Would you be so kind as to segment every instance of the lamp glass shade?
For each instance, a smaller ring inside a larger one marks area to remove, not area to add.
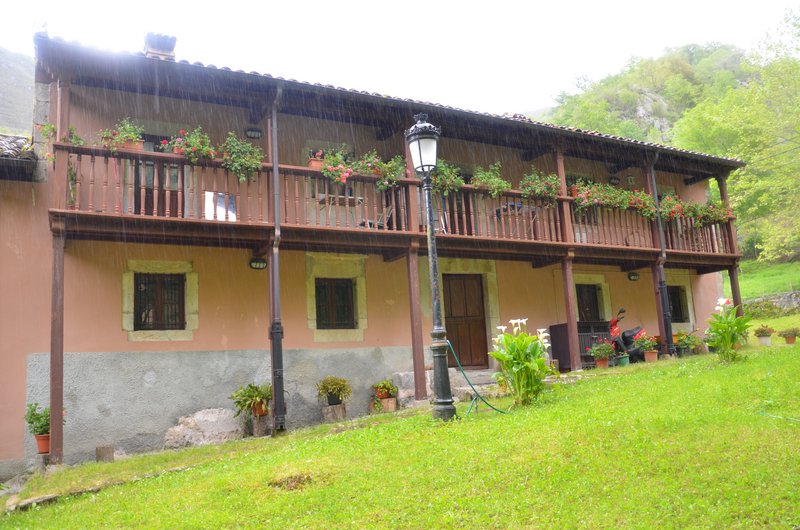
[[[414,168],[417,173],[428,173],[436,167],[437,159],[437,147],[440,130],[426,121],[427,117],[425,114],[419,114],[415,116],[417,123],[406,131],[406,139]]]

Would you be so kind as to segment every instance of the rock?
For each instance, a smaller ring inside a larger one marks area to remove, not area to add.
[[[166,432],[164,440],[164,448],[170,449],[219,443],[230,440],[242,438],[244,434],[242,422],[234,416],[234,412],[229,409],[218,408],[201,410],[189,416],[181,417],[177,425],[171,428]]]

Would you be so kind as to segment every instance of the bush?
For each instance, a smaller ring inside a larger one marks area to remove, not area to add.
[[[488,190],[491,197],[496,198],[506,191],[511,189],[511,184],[502,178],[501,173],[501,164],[499,161],[494,164],[490,165],[488,169],[481,167],[476,168],[475,172],[470,184],[479,188],[484,188]]]
[[[326,376],[316,384],[319,398],[324,398],[329,395],[334,396],[343,401],[348,400],[352,397],[352,389],[348,381],[343,378],[335,376]]]
[[[512,328],[512,333],[506,333],[507,326],[497,326],[501,332],[494,340],[495,348],[489,354],[499,362],[501,370],[493,375],[500,386],[506,386],[513,392],[515,405],[525,405],[529,404],[538,397],[545,387],[544,381],[546,376],[558,373],[548,364],[547,351],[549,344],[549,334],[543,329],[538,330],[538,335],[529,335],[525,328],[528,319],[510,320]]]
[[[264,156],[262,149],[238,138],[233,132],[229,132],[226,141],[222,144],[221,148],[224,152],[224,157],[222,161],[222,167],[230,171],[237,176],[241,183],[251,178],[261,169]]]
[[[238,416],[244,412],[246,417],[252,416],[253,408],[259,405],[264,409],[268,408],[269,403],[272,398],[272,388],[270,384],[256,385],[251,383],[244,387],[241,386],[231,394],[230,399],[234,401],[237,411],[235,416]]]
[[[746,316],[740,317],[736,315],[736,308],[729,299],[718,299],[717,313],[712,314],[708,322],[709,326],[706,340],[709,346],[713,347],[723,362],[731,362],[736,360],[740,357],[735,348],[737,343],[746,340],[748,332],[750,318]]]
[[[775,330],[769,326],[764,324],[754,329],[754,335],[757,337],[769,337],[776,332]]]

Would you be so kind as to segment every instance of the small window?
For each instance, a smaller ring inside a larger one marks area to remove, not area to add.
[[[667,288],[671,317],[671,321],[675,323],[690,323],[686,291],[684,286],[668,286]]]
[[[135,273],[134,278],[134,330],[186,330],[185,311],[184,307],[185,299],[185,274],[161,274]]]
[[[315,284],[317,329],[357,329],[356,314],[354,303],[354,283],[353,279],[316,278]]]

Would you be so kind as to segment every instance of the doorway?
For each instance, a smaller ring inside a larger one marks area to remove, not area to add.
[[[477,369],[488,367],[488,355],[486,333],[486,323],[484,307],[482,275],[478,274],[444,274],[443,279],[443,292],[444,314],[448,338],[458,355],[463,367]],[[448,366],[452,367],[457,366],[452,355],[448,349]]]

